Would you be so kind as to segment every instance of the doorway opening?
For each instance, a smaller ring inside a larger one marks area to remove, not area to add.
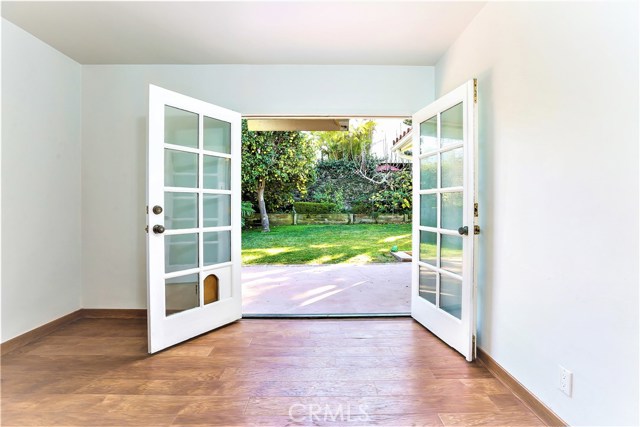
[[[265,145],[265,135],[256,132],[242,144],[243,130],[251,136],[239,113],[174,92],[150,84],[149,94],[148,207],[148,286],[149,352],[154,352],[242,318],[241,243],[241,180],[254,179],[253,188],[257,197],[263,231],[270,231],[265,200],[267,179],[254,180],[265,175],[289,179],[304,196],[308,192],[299,185],[305,181],[294,174],[311,174],[318,157],[309,138],[289,132],[287,137],[279,130],[277,144]],[[474,78],[414,114],[416,140],[409,183],[412,188],[405,199],[390,198],[402,207],[412,194],[412,250],[410,302],[411,316],[472,361],[474,357],[475,341],[474,236],[480,233],[475,183],[476,179],[477,108],[477,82]],[[361,156],[352,156],[363,178],[375,179],[381,173],[392,183],[404,170],[389,164],[374,164],[370,171],[367,151],[360,149]],[[299,226],[298,215],[308,208],[306,215],[321,214],[314,208],[338,205],[339,197],[335,192],[326,201],[299,201],[298,210],[294,205],[292,226]],[[196,294],[187,299],[191,308],[166,303],[165,296],[189,288]],[[315,234],[310,240],[294,239],[304,244],[298,252],[306,253],[312,248],[329,249]],[[378,196],[393,195],[404,188],[401,182],[368,199],[377,207]],[[361,231],[357,235],[341,239],[352,246],[360,244],[374,232]],[[303,294],[313,302],[337,294],[326,289],[323,298]],[[248,147],[256,153],[254,163],[246,152],[241,165],[242,150]],[[362,138],[348,137],[349,144],[363,146]],[[281,247],[266,255],[271,256],[288,251]],[[351,212],[351,227],[359,226]],[[215,274],[219,281],[207,281],[210,274]],[[388,292],[374,301],[388,300]],[[329,137],[326,147],[330,148],[335,141]],[[277,181],[279,190],[287,182]],[[362,309],[361,299],[357,299],[358,307]],[[301,160],[305,152],[310,157]]]
[[[410,311],[412,235],[411,226],[412,186],[411,144],[412,136],[411,120],[403,117],[244,117],[242,137],[242,192],[244,225],[242,235],[242,273],[243,317],[323,317],[410,316]]]

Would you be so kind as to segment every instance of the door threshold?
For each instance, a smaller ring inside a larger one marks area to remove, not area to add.
[[[243,314],[241,319],[307,319],[330,318],[388,318],[407,317],[411,317],[411,313],[405,312],[407,313],[322,313],[314,314],[316,313],[306,314],[280,314],[276,313],[266,314],[259,313]]]

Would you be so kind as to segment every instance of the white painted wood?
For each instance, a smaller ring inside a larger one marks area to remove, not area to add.
[[[445,147],[441,148],[427,152],[420,154],[419,157],[420,159],[434,155],[440,153],[453,150],[453,149],[463,147],[465,143],[458,143],[454,144],[448,145]],[[437,132],[440,132],[439,128]]]
[[[241,118],[239,113],[151,85],[149,89],[149,131],[147,177],[147,206],[164,206],[164,192],[198,192],[198,228],[174,230],[167,230],[162,234],[155,234],[152,230],[154,225],[164,225],[164,214],[156,215],[149,208],[148,219],[149,232],[147,238],[147,268],[148,352],[153,353],[239,319],[241,315],[241,287],[240,278],[241,248],[240,225],[240,174]],[[165,104],[199,114],[199,149],[176,145],[164,144],[164,110]],[[198,180],[199,186],[197,190],[164,186],[164,148],[199,154]],[[199,233],[198,246],[198,267],[175,272],[165,273],[165,263],[164,242],[165,236],[190,233]],[[199,306],[165,317],[165,280],[199,272]],[[202,158],[204,154],[231,158],[231,190],[203,190],[203,165]],[[223,154],[203,150],[203,115],[231,123],[231,154]],[[231,194],[231,226],[203,227],[203,194]],[[231,231],[231,261],[204,267],[203,231]],[[221,300],[203,306],[203,281],[209,273],[217,274],[220,284],[219,295]]]
[[[413,248],[411,314],[419,322],[463,355],[469,362],[476,356],[472,338],[475,334],[475,321],[474,226],[476,222],[474,215],[474,204],[476,200],[475,155],[477,141],[476,132],[476,105],[474,101],[474,81],[472,80],[438,99],[428,106],[413,115],[414,130],[413,169]],[[463,224],[469,228],[469,234],[463,237],[462,276],[442,269],[440,255],[441,235],[452,235],[459,236],[458,232],[441,228],[442,221],[440,208],[441,194],[453,191],[463,191]],[[440,114],[458,103],[463,103],[463,143],[449,146],[423,154],[420,153],[419,127],[421,122],[437,115],[437,136],[440,141]],[[450,150],[455,147],[464,147],[463,172],[463,186],[441,189],[441,163],[438,162],[437,189],[420,190],[420,158]],[[462,289],[461,318],[459,319],[439,308],[440,302],[440,274],[447,277],[462,280]],[[420,194],[437,194],[437,228],[420,226]],[[437,248],[436,267],[420,261],[420,230],[437,232]],[[436,301],[435,305],[419,296],[419,272],[420,266],[439,273],[436,282]]]

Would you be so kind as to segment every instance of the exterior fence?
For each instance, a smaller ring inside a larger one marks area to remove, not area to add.
[[[270,225],[337,225],[360,224],[398,224],[411,222],[411,215],[405,214],[381,214],[374,216],[363,214],[350,214],[344,213],[322,214],[299,214],[288,213],[284,214],[268,214]],[[247,224],[251,226],[260,226],[261,220],[259,214],[255,214],[247,219]]]

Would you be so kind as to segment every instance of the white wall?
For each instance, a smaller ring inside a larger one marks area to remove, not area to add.
[[[148,84],[151,83],[247,114],[319,114],[384,116],[389,115],[407,116],[433,100],[434,67],[356,66],[256,66],[222,65],[214,66],[138,65],[108,66],[83,66],[83,126],[82,181],[83,301],[86,308],[142,308],[146,307],[145,216],[147,97]]]
[[[638,425],[639,379],[638,336],[638,213],[638,5],[631,3],[488,3],[436,66],[436,94],[443,94],[472,77],[479,77],[480,197],[480,219],[483,232],[480,238],[479,307],[479,346],[571,425]],[[558,365],[563,365],[574,373],[573,397],[567,397],[558,390]]]
[[[81,300],[81,206],[80,177],[81,163],[80,142],[81,120],[81,66],[6,20],[2,20],[2,164],[1,169],[3,186],[2,191],[2,342],[80,308]]]

